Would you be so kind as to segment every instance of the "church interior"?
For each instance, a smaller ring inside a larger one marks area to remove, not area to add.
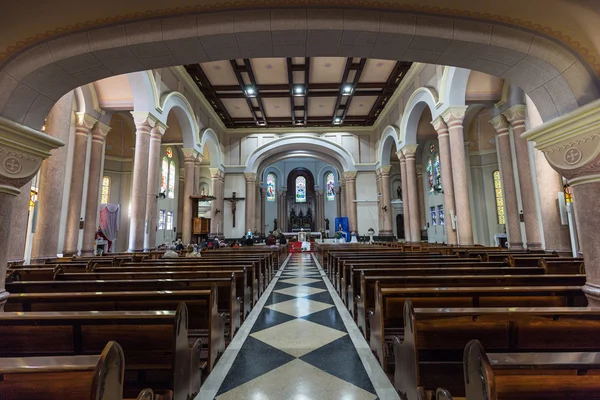
[[[595,0],[532,0],[526,9],[520,2],[335,0],[271,2],[200,0],[129,2],[106,0],[100,10],[87,0],[47,2],[23,0],[0,15],[0,276],[0,399],[182,400],[203,399],[399,399],[403,400],[600,399],[600,233],[600,34],[600,8]]]

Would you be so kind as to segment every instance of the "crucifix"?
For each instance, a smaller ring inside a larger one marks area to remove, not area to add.
[[[236,197],[236,192],[232,192],[232,197],[228,198],[224,198],[224,200],[226,200],[230,202],[232,210],[233,221],[233,225],[231,226],[235,227],[235,223],[236,221],[235,217],[236,213],[236,205],[238,201],[245,200],[245,198],[242,198]]]

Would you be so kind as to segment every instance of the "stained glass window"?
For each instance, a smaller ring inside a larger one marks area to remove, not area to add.
[[[269,173],[267,176],[267,183],[266,181],[267,187],[266,200],[270,202],[275,202],[276,198],[276,177],[273,173]]]
[[[429,188],[429,192],[433,192],[434,188],[433,171],[433,161],[431,157],[428,157],[427,166],[428,180]]]
[[[175,165],[174,161],[170,161],[169,167],[168,186],[168,198],[172,199],[174,198],[175,190],[175,180],[176,178]]]
[[[172,211],[168,211],[166,214],[166,229],[168,230],[172,230],[173,228],[173,213]]]
[[[329,173],[326,177],[326,197],[327,201],[331,201],[335,200],[335,194],[334,177],[333,173]]]
[[[443,205],[438,205],[437,208],[438,219],[439,225],[445,225],[445,219]]]
[[[110,187],[111,181],[110,177],[106,176],[105,175],[102,179],[101,196],[101,204],[108,204],[110,200]]]
[[[496,202],[498,224],[505,224],[505,210],[503,196],[503,191],[500,173],[501,172],[497,170],[493,172],[493,176]]]
[[[167,192],[168,171],[168,159],[165,155],[162,160],[161,173],[161,181],[160,192],[166,194]]]
[[[159,210],[158,221],[158,229],[160,230],[164,230],[165,228],[165,221],[166,211],[164,210]]]
[[[427,160],[427,168],[429,188],[429,192],[431,193],[435,192],[438,193],[442,191],[442,185],[441,172],[440,159],[439,152],[436,151],[435,145],[432,144],[429,149],[429,156]]]
[[[296,178],[296,202],[301,203],[303,203],[307,201],[306,192],[306,178],[301,176],[300,176]]]
[[[430,214],[431,222],[431,226],[433,226],[437,225],[436,207],[430,207]]]
[[[442,189],[441,171],[440,164],[440,157],[438,152],[436,152],[434,158],[433,166],[434,174],[434,180],[436,188],[439,191],[443,190]]]
[[[167,147],[166,152],[167,157],[170,159],[172,158],[172,149],[169,147]]]

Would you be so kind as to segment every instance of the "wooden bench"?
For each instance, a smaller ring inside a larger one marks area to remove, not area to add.
[[[465,390],[467,400],[494,400],[501,399],[528,400],[533,399],[556,400],[569,399],[574,400],[600,399],[600,352],[585,352],[505,353],[486,353],[479,340],[472,340],[465,348],[463,366],[465,377]]]
[[[394,359],[387,356],[392,353],[391,348],[392,336],[402,336],[405,322],[403,316],[404,304],[409,298],[414,307],[420,308],[494,307],[587,307],[587,300],[580,286],[555,286],[469,287],[381,288],[376,284],[376,299],[375,306],[370,323],[370,347],[374,351],[384,370],[390,370],[389,365]]]
[[[209,290],[163,291],[107,292],[38,293],[32,293],[10,294],[4,310],[13,312],[80,311],[149,311],[176,310],[181,303],[185,303],[187,314],[187,332],[191,343],[201,338],[207,347],[202,359],[208,359],[207,372],[211,371],[218,357],[225,350],[224,321],[218,312],[218,291],[214,282]]]
[[[201,373],[199,354],[201,342],[197,341],[190,347],[187,332],[187,307],[182,303],[176,311],[78,312],[42,312],[22,313],[8,312],[0,313],[0,353],[5,357],[49,357],[99,354],[110,340],[117,341],[122,348],[126,360],[124,378],[124,397],[135,398],[144,388],[151,387],[157,390],[171,390],[175,400],[187,400],[199,391]]]
[[[433,390],[439,386],[460,397],[465,397],[462,362],[464,347],[473,339],[479,340],[488,351],[512,353],[517,352],[535,352],[560,351],[581,352],[596,351],[600,345],[600,337],[596,334],[600,328],[600,310],[585,307],[495,308],[418,308],[414,309],[410,301],[406,301],[404,309],[404,339],[394,338],[394,353],[396,365],[402,365],[402,368],[395,368],[394,385],[401,394],[416,399],[417,388],[421,386],[426,390]]]
[[[577,274],[585,274],[585,267],[583,258],[556,258],[540,258],[538,261],[538,265],[546,270],[550,274],[572,273]]]
[[[112,341],[107,344],[99,355],[75,356],[0,358],[0,398],[4,400],[67,400],[71,399],[76,400],[86,399],[93,400],[121,400],[123,396],[123,379],[125,364],[123,350],[116,342]]]

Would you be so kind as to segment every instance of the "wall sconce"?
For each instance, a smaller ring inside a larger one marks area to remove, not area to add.
[[[519,214],[519,218],[520,222],[525,222],[524,219],[524,214],[522,209]]]
[[[383,206],[382,209],[384,212],[387,212],[387,205],[385,206]]]
[[[218,209],[215,209],[215,215],[216,215],[222,211]]]
[[[165,199],[166,197],[166,196],[165,192],[161,192],[157,195],[156,196],[157,200],[158,198]]]

